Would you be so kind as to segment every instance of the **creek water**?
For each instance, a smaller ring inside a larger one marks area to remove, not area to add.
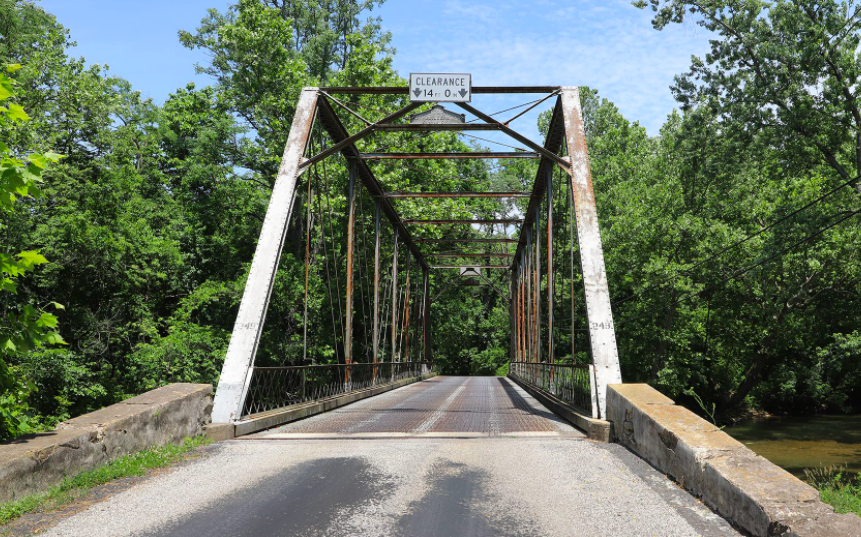
[[[861,415],[814,415],[750,420],[723,430],[755,452],[797,476],[803,477],[803,469],[824,466],[845,466],[849,472],[861,473]]]

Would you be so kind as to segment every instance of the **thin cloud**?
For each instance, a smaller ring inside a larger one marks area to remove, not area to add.
[[[395,60],[396,67],[405,72],[422,70],[472,72],[475,85],[589,85],[615,103],[629,120],[638,121],[654,136],[676,104],[669,89],[675,75],[688,70],[691,54],[702,55],[707,48],[707,37],[689,27],[674,27],[658,32],[651,27],[651,13],[634,8],[625,0],[612,0],[604,2],[555,2],[543,0],[542,5],[501,2],[492,9],[485,5],[448,2],[442,11],[430,11],[421,27],[434,27],[432,34],[407,32],[394,35],[394,44],[399,52]],[[427,46],[439,42],[446,46]],[[389,6],[400,2],[390,0]]]

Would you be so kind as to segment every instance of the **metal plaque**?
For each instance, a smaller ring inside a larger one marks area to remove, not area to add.
[[[415,102],[471,102],[471,74],[455,73],[410,73],[410,101]]]
[[[442,105],[434,105],[430,110],[416,114],[410,115],[410,124],[461,124],[465,123],[465,114],[460,114],[446,110]]]
[[[468,267],[460,267],[459,272],[461,277],[472,277],[479,276],[481,272],[481,269],[477,267]]]

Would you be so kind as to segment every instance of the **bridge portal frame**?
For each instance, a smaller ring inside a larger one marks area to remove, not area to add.
[[[392,123],[425,103],[410,103],[376,123],[366,120],[333,96],[339,94],[407,94],[408,87],[306,87],[301,92],[257,245],[218,384],[212,414],[213,423],[239,422],[251,382],[253,367],[285,239],[294,208],[298,179],[311,165],[339,152],[350,162],[349,245],[353,242],[355,179],[359,179],[394,228],[396,240],[404,244],[422,269],[424,360],[431,361],[431,331],[429,283],[429,266],[417,242],[436,242],[440,239],[415,241],[390,201],[405,194],[386,193],[367,164],[367,160],[392,159],[475,158],[540,158],[512,264],[509,294],[512,307],[512,356],[530,357],[538,362],[540,330],[538,314],[540,304],[538,238],[534,231],[543,196],[550,196],[549,184],[553,168],[558,165],[569,177],[574,206],[592,359],[590,378],[593,418],[604,418],[607,384],[622,383],[613,321],[578,88],[554,86],[472,87],[473,94],[542,93],[550,94],[503,123],[466,103],[454,103],[485,123],[453,125],[421,125]],[[498,130],[530,148],[533,152],[507,153],[359,153],[355,143],[376,131],[415,131]],[[553,96],[557,97],[545,144],[539,145],[509,127],[511,121]],[[335,144],[313,156],[305,157],[315,119],[327,132]],[[336,113],[333,103],[368,125],[351,136]],[[350,364],[352,345],[351,313],[348,309],[345,359]],[[468,195],[526,197],[527,193],[459,193],[460,198]],[[552,307],[548,319],[551,342],[553,333]],[[548,251],[548,276],[552,270],[552,251]],[[552,245],[552,227],[548,227],[548,244]],[[476,242],[476,239],[450,239],[459,242]],[[510,242],[514,240],[485,239],[489,242]],[[347,267],[349,281],[352,270],[349,256]],[[349,285],[347,301],[351,304],[352,289]],[[564,146],[569,156],[559,155]],[[536,255],[528,254],[534,243]]]

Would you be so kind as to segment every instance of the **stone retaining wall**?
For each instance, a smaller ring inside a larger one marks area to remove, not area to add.
[[[799,537],[861,537],[861,519],[852,514],[836,515],[832,507],[820,501],[818,491],[762,457],[757,455],[721,430],[645,384],[621,384],[609,386],[607,396],[607,415],[617,441],[675,480],[737,526],[757,537],[776,536]]]
[[[0,444],[0,502],[8,502],[30,494],[42,491],[60,482],[64,477],[92,469],[134,451],[181,441],[185,438],[202,434],[204,425],[209,421],[212,403],[212,387],[207,384],[179,383],[168,385],[86,415],[61,423],[54,431],[22,437]]]

